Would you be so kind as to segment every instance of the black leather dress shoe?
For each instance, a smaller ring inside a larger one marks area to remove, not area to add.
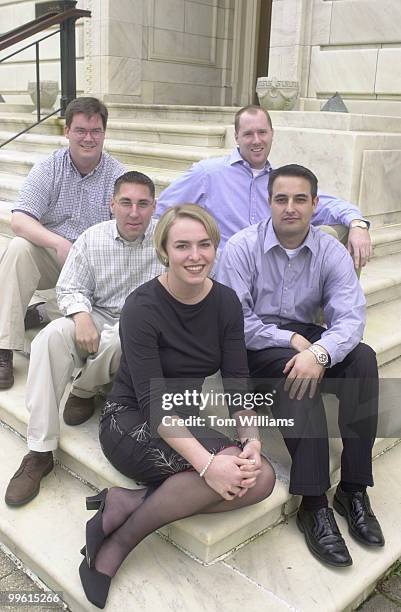
[[[46,302],[38,302],[28,307],[24,318],[25,330],[37,328],[45,325],[50,322],[50,318],[47,313],[46,308]]]
[[[345,517],[348,523],[350,534],[360,543],[370,546],[384,546],[385,540],[380,525],[371,508],[367,491],[350,493],[344,491],[338,485],[333,502],[333,506],[338,513]]]
[[[352,560],[344,540],[341,535],[335,520],[333,510],[326,507],[314,511],[304,510],[301,505],[298,511],[296,520],[298,528],[304,533],[307,546],[311,553],[319,560],[330,565],[340,567],[352,565]]]

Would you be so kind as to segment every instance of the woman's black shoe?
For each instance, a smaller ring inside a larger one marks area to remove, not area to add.
[[[105,574],[98,572],[95,568],[91,569],[88,565],[86,559],[84,559],[79,568],[79,573],[82,585],[87,599],[97,607],[103,609],[105,606],[111,582],[111,578]]]
[[[102,504],[105,500],[108,490],[109,489],[105,488],[99,493],[93,496],[86,497],[86,509],[89,510],[95,510],[99,509]]]
[[[86,523],[86,556],[87,564],[91,569],[94,565],[96,556],[106,536],[103,530],[102,519],[108,489],[103,489],[98,495],[86,498],[86,505],[87,509],[98,509],[97,513]]]

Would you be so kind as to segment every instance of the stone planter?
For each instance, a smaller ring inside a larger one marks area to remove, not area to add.
[[[299,90],[299,85],[297,81],[284,81],[274,78],[260,77],[257,81],[256,91],[258,96],[260,105],[267,110],[292,110],[297,102]]]
[[[44,80],[40,82],[40,94],[41,114],[47,114],[53,112],[55,103],[59,92],[59,86],[57,81],[48,80]],[[36,81],[34,82],[28,82],[28,93],[30,94],[32,101],[35,106],[35,110],[32,112],[36,114]]]

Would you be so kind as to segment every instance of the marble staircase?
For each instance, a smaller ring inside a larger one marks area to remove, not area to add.
[[[138,547],[113,583],[108,605],[109,610],[152,610],[158,606],[167,610],[190,609],[195,611],[220,609],[236,612],[245,606],[247,610],[321,610],[334,611],[353,609],[366,597],[377,581],[401,555],[399,528],[401,449],[399,430],[389,428],[385,437],[379,437],[374,448],[376,485],[371,494],[372,503],[383,524],[387,542],[383,551],[368,551],[346,537],[355,565],[343,571],[325,568],[308,554],[293,517],[299,500],[288,495],[288,459],[279,434],[274,429],[264,433],[264,449],[275,465],[278,477],[273,496],[256,506],[223,515],[197,517],[174,523],[149,538]],[[19,353],[15,357],[16,382],[12,389],[0,392],[0,458],[2,465],[0,495],[0,539],[53,589],[64,592],[65,600],[73,611],[94,609],[83,597],[77,573],[80,556],[78,551],[84,540],[84,524],[89,515],[84,510],[84,497],[93,490],[112,485],[133,486],[112,468],[101,454],[97,437],[97,415],[80,427],[73,428],[63,425],[57,467],[43,482],[40,495],[25,508],[11,509],[4,505],[4,490],[25,451],[24,438],[28,416],[23,402],[28,359]],[[133,169],[139,169],[153,177],[159,192],[196,159],[222,154],[233,145],[232,119],[235,109],[223,108],[110,105],[107,149]],[[389,380],[390,404],[399,404],[397,379],[401,379],[401,333],[398,329],[401,309],[401,221],[395,209],[387,214],[392,223],[383,224],[384,215],[372,214],[375,256],[361,277],[368,304],[368,322],[365,338],[377,351],[382,379]],[[48,127],[43,127],[0,150],[0,255],[11,235],[10,211],[26,174],[37,159],[65,143],[60,120],[50,118]],[[339,137],[355,144],[369,123],[360,119],[333,115],[327,118],[304,113],[305,119],[304,137],[314,144],[317,138],[333,142]],[[289,113],[273,113],[277,140],[284,142],[273,150],[275,164],[289,162],[287,145],[292,133],[295,153],[300,151],[301,115]],[[0,141],[12,130],[21,129],[29,119],[29,108],[0,105]],[[332,482],[337,483],[340,452],[338,439],[331,440],[331,464]],[[383,127],[401,132],[401,118]],[[350,193],[356,188],[350,172],[344,185]],[[316,592],[310,586],[310,576],[316,576]],[[301,162],[307,164],[308,155],[304,150]],[[345,523],[340,519],[339,523],[346,536]],[[335,402],[328,402],[328,410],[335,407]],[[322,175],[329,174],[322,164]]]

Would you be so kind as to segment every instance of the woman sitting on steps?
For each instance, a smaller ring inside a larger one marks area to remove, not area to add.
[[[170,379],[178,379],[175,391],[201,391],[204,378],[220,370],[227,387],[244,393],[248,374],[241,305],[234,291],[207,277],[213,265],[220,236],[215,220],[200,206],[187,204],[168,209],[161,218],[155,232],[156,252],[168,272],[137,288],[127,299],[120,318],[122,356],[111,394],[103,409],[100,425],[100,441],[104,453],[114,467],[126,476],[144,484],[144,488],[132,490],[116,487],[87,499],[87,507],[99,511],[86,525],[86,557],[80,565],[80,576],[87,598],[98,607],[104,607],[112,579],[126,557],[146,536],[168,523],[200,513],[224,512],[257,503],[271,494],[275,481],[274,470],[262,455],[257,428],[237,426],[239,441],[234,441],[195,420],[200,410],[196,405],[174,406],[174,411],[166,410],[166,398],[173,401]],[[193,417],[188,427],[176,422],[178,417]],[[230,417],[239,416],[242,411],[232,406]]]

